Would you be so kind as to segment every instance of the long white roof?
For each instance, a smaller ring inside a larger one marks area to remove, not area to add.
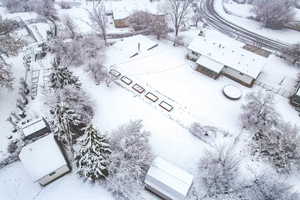
[[[24,167],[28,172],[31,176],[34,181],[38,181],[41,178],[47,175],[61,167],[67,164],[64,157],[57,144],[52,134],[50,134],[24,147],[21,151],[19,157]]]
[[[246,50],[233,46],[225,45],[219,42],[207,39],[203,37],[197,36],[190,44],[187,48],[191,50],[207,57],[215,61],[224,65],[232,68],[253,78],[257,78],[267,61],[265,57],[260,56]]]
[[[147,185],[166,196],[174,200],[183,200],[186,196],[192,184],[193,180],[193,176],[185,171],[173,165],[159,157],[157,157],[153,162],[153,163],[148,172],[146,176],[145,183]]]

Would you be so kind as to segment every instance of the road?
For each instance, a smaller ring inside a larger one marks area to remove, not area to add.
[[[214,6],[215,2],[215,0],[202,0],[200,6],[200,10],[202,14],[203,20],[205,23],[213,27],[219,31],[231,37],[236,38],[241,41],[245,43],[250,44],[255,46],[264,47],[274,52],[280,52],[288,46],[288,44],[285,44],[281,42],[277,41],[255,33],[239,26],[221,17],[216,11]]]

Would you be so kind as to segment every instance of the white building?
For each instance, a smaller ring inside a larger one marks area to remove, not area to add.
[[[241,83],[246,86],[251,87],[260,74],[267,61],[267,58],[258,55],[239,47],[232,46],[223,44],[215,41],[209,40],[203,37],[196,37],[190,44],[188,47],[189,52],[188,54],[188,58],[194,61],[198,64],[197,70],[215,79],[219,77],[221,74]]]
[[[34,182],[37,182],[43,186],[49,183],[70,171],[70,169],[63,155],[52,134],[44,137],[30,144],[25,146],[21,151],[19,157],[24,167],[29,174],[32,178]]]
[[[50,129],[47,124],[45,120],[43,118],[40,118],[33,120],[25,124],[21,127],[21,130],[25,138],[32,138],[43,135],[47,133],[50,133]]]
[[[189,191],[193,181],[193,176],[185,171],[173,165],[166,161],[161,158],[157,157],[153,162],[146,176],[145,181],[146,188],[157,195],[167,200],[184,200]]]

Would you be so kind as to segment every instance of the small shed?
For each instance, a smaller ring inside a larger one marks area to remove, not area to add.
[[[57,144],[53,134],[50,134],[32,143],[25,146],[21,151],[19,157],[24,167],[28,172],[32,178],[34,182],[38,182],[40,185],[44,186],[65,174],[70,171],[70,169],[58,145]]]
[[[193,180],[193,176],[185,171],[175,166],[161,158],[157,157],[153,162],[146,176],[145,181],[145,185],[147,189],[164,199],[169,200],[184,200],[188,193],[192,185]]]
[[[41,136],[47,133],[50,133],[50,129],[44,118],[40,118],[36,119],[24,124],[21,128],[21,130],[24,135],[26,139],[30,139],[32,138]]]

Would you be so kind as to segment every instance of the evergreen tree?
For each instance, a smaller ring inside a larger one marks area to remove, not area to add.
[[[59,89],[63,89],[65,86],[70,85],[74,85],[74,87],[80,89],[81,85],[77,76],[74,76],[72,72],[67,69],[69,68],[65,67],[59,66],[60,63],[59,60],[55,60],[53,64],[53,71],[50,75],[50,79],[51,85],[50,87],[56,90]]]
[[[107,141],[106,137],[103,135],[98,135],[97,130],[90,124],[85,131],[85,137],[83,141],[82,140],[82,145],[75,159],[76,161],[76,165],[78,169],[78,173],[82,176],[87,178],[93,180],[104,178],[108,175],[108,171],[107,167],[109,163],[109,156],[111,152],[110,146]]]
[[[52,123],[53,125],[54,133],[60,142],[68,147],[72,153],[74,152],[73,147],[74,139],[79,136],[77,136],[76,132],[73,127],[76,126],[80,125],[82,121],[81,117],[73,110],[68,107],[62,103],[58,103],[51,112],[53,115],[53,119]]]

